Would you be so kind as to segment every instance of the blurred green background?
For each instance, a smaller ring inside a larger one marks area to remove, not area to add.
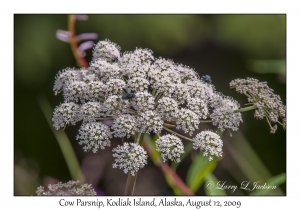
[[[154,51],[154,56],[173,59],[177,63],[181,63],[195,68],[199,75],[210,75],[217,90],[238,100],[242,106],[247,102],[245,97],[236,93],[229,88],[229,81],[238,78],[254,77],[262,81],[267,81],[269,85],[282,99],[286,105],[286,63],[286,15],[89,15],[88,21],[76,21],[76,34],[91,32],[98,33],[98,42],[107,38],[121,46],[122,52],[133,50],[137,47],[142,48],[148,48]],[[14,180],[14,195],[34,195],[37,185],[71,180],[71,176],[59,146],[54,135],[45,118],[38,102],[38,97],[43,97],[48,100],[53,108],[63,102],[62,95],[55,96],[52,90],[55,75],[64,68],[77,66],[69,44],[56,39],[56,30],[67,30],[67,15],[14,15]],[[217,179],[225,181],[229,184],[238,184],[245,180],[253,182],[258,181],[263,183],[273,177],[286,172],[286,132],[280,127],[275,134],[270,134],[267,122],[253,119],[253,112],[243,114],[243,122],[238,132],[234,132],[231,138],[228,132],[223,133],[224,147],[224,158],[219,163],[213,173]],[[69,138],[80,163],[87,182],[92,183],[102,194],[111,195],[121,195],[124,189],[127,176],[120,170],[111,169],[112,160],[110,150],[100,151],[101,154],[85,154],[75,140],[78,127],[68,127],[65,131]],[[136,195],[174,195],[173,191],[167,184],[160,170],[150,162],[138,177],[136,191]],[[193,152],[176,170],[184,181],[187,177],[187,173],[195,155]],[[286,186],[285,181],[278,190],[270,192],[270,195],[286,195]],[[247,195],[252,192],[238,190],[234,193],[227,191],[227,195]],[[86,61],[91,62],[91,50],[87,50]],[[205,192],[202,186],[195,194],[202,196]],[[121,140],[115,140],[112,146],[117,145]]]

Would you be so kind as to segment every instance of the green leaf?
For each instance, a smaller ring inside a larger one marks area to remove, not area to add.
[[[271,177],[266,183],[266,186],[271,186],[271,188],[269,189],[259,189],[254,191],[249,195],[270,195],[268,194],[273,191],[272,186],[276,186],[277,189],[279,185],[285,183],[286,181],[286,174],[284,173],[281,174],[276,176]],[[264,185],[263,183],[259,183],[259,185]]]
[[[211,161],[209,161],[207,157],[203,156],[202,154],[198,154],[194,160],[188,171],[187,176],[186,182],[188,186],[191,190],[192,192],[196,192],[201,186],[204,181],[205,177],[214,170],[217,164],[218,160],[217,158],[216,158]]]
[[[214,196],[218,195],[225,196],[226,194],[225,190],[217,189],[215,187],[209,188],[210,187],[205,187],[204,190],[205,190],[205,194],[207,195]],[[220,181],[211,173],[209,174],[207,174],[206,178],[205,176],[205,181],[208,182],[210,182],[214,184],[213,186],[216,186],[214,185]]]

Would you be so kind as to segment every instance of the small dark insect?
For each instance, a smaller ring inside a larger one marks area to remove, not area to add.
[[[205,80],[203,81],[208,83],[211,82],[211,77],[208,75],[204,75],[206,76],[202,76],[202,79]]]
[[[119,61],[118,57],[114,57],[111,61],[113,63],[115,63]]]
[[[121,98],[124,100],[130,99],[134,97],[134,94],[130,93],[128,94],[123,94]]]

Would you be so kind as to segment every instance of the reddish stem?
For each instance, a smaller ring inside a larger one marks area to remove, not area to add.
[[[69,15],[68,18],[68,30],[70,33],[70,42],[71,48],[76,60],[78,65],[81,67],[88,67],[89,65],[85,59],[85,58],[81,56],[79,51],[78,50],[78,45],[76,35],[75,26],[75,22],[76,20],[75,15]]]
[[[153,158],[154,163],[159,167],[166,176],[170,178],[170,181],[180,189],[184,195],[192,196],[194,194],[186,185],[182,180],[176,173],[174,170],[172,170],[168,164],[162,162],[161,159],[157,160],[156,160]],[[148,145],[147,141],[143,141],[143,146],[149,155],[149,156],[153,157],[154,156],[154,152],[153,152],[151,147]]]
[[[175,172],[175,171],[171,169],[169,165],[165,163],[162,163],[160,167],[163,172],[170,177],[172,181],[182,192],[185,195],[191,196],[195,194],[186,186],[186,185],[182,180]]]

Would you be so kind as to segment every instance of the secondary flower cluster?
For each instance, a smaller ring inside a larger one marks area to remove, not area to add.
[[[38,196],[49,196],[53,195],[58,196],[95,196],[96,194],[95,190],[91,187],[91,184],[83,184],[81,185],[79,181],[75,181],[71,180],[66,183],[59,182],[56,184],[49,184],[48,186],[48,190],[50,191],[45,191],[43,186],[38,187],[36,192]]]
[[[230,83],[230,87],[235,88],[238,93],[245,94],[248,98],[248,102],[253,105],[257,108],[255,111],[254,116],[259,119],[266,118],[268,123],[270,127],[271,133],[275,133],[277,129],[277,123],[281,125],[285,128],[286,126],[286,106],[283,104],[279,95],[274,94],[273,90],[269,88],[266,82],[259,82],[258,80],[251,78],[245,79],[238,79],[234,80]],[[279,118],[281,118],[282,122],[279,121]]]
[[[68,68],[58,73],[53,89],[56,95],[62,91],[64,102],[55,108],[53,118],[54,127],[58,129],[83,121],[77,137],[85,152],[91,150],[95,152],[110,146],[111,137],[128,138],[134,134],[139,136],[153,132],[159,134],[167,124],[177,128],[190,135],[196,131],[202,120],[211,120],[213,124],[222,130],[229,129],[236,131],[242,121],[241,114],[234,111],[240,108],[236,101],[217,92],[208,75],[200,77],[192,68],[163,58],[154,58],[152,50],[146,49],[137,49],[131,52],[120,53],[120,46],[105,39],[94,46],[93,57],[90,67],[78,69]],[[144,167],[147,157],[137,138],[134,143],[126,143],[114,149],[116,160],[114,167],[122,168],[126,174],[129,170],[133,175],[140,168]],[[182,140],[173,135],[162,135],[157,142],[157,150],[161,152],[164,161],[171,160],[178,162],[183,149]],[[210,161],[213,155],[219,157],[221,153],[222,141],[212,133],[207,132],[203,135],[198,134],[193,141],[198,142],[194,147],[204,151],[204,155],[209,155]],[[274,121],[278,113],[268,111],[268,117]],[[258,108],[263,103],[271,104],[266,100],[253,101]],[[103,123],[108,120],[113,120],[112,126]],[[276,109],[274,104],[272,110]]]
[[[118,167],[124,171],[127,174],[129,170],[134,177],[135,174],[139,169],[144,167],[147,162],[147,156],[146,152],[143,148],[143,147],[138,144],[134,143],[129,143],[125,142],[123,145],[113,149],[114,154],[113,155],[116,159],[114,165],[113,163],[113,168],[117,168]]]
[[[215,133],[211,131],[202,131],[201,133],[197,134],[195,138],[194,137],[195,141],[193,144],[193,148],[195,149],[199,149],[202,151],[204,156],[209,156],[208,160],[209,158],[210,162],[213,158],[212,156],[222,157],[222,150],[223,142],[220,138],[220,136]]]

